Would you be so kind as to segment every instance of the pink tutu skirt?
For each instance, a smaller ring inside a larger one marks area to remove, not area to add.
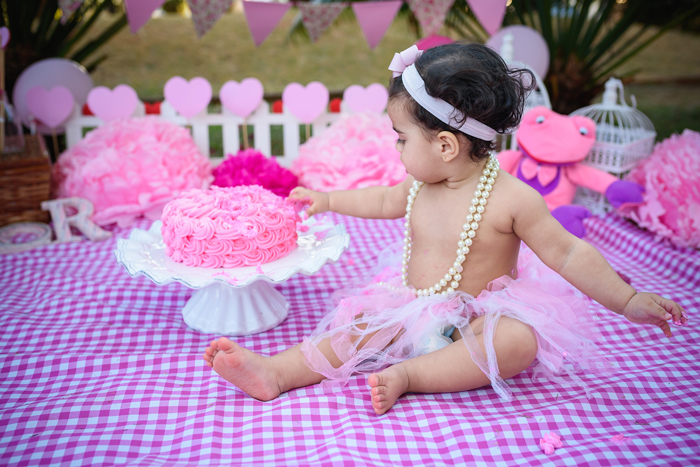
[[[494,389],[501,398],[509,401],[513,398],[510,389],[500,376],[493,341],[499,319],[504,316],[516,319],[531,326],[536,334],[539,348],[534,365],[534,377],[569,386],[575,384],[588,391],[587,386],[576,374],[584,369],[598,373],[610,370],[609,365],[594,343],[596,332],[589,310],[589,299],[539,260],[531,250],[524,247],[519,256],[517,280],[506,276],[494,280],[476,298],[463,292],[456,292],[449,296],[416,297],[401,285],[399,248],[388,249],[382,254],[385,264],[388,257],[392,266],[386,267],[365,287],[338,291],[333,297],[335,309],[323,318],[313,333],[303,341],[301,348],[310,369],[328,378],[321,383],[326,387],[343,387],[352,375],[376,372],[386,367],[449,345],[451,330],[458,329],[473,361],[489,378]],[[483,330],[486,356],[479,345],[470,325],[471,320],[485,315]],[[342,365],[335,369],[317,347],[320,342],[327,339]],[[358,343],[366,341],[359,350]]]

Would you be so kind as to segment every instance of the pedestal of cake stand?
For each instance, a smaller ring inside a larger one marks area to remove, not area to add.
[[[133,278],[143,274],[157,284],[164,285],[176,282],[196,290],[182,310],[184,321],[190,328],[210,334],[235,336],[256,334],[270,329],[281,323],[287,317],[289,305],[284,297],[271,285],[283,283],[296,274],[314,275],[327,263],[337,261],[349,245],[349,236],[342,224],[336,225],[324,218],[320,219],[311,218],[303,222],[304,231],[298,231],[297,247],[287,255],[276,260],[256,267],[224,268],[217,269],[188,266],[175,262],[164,253],[166,249],[161,232],[162,222],[155,221],[149,230],[134,229],[126,239],[118,239],[115,254],[117,260]]]
[[[211,334],[231,336],[239,336],[259,333],[273,328],[282,322],[287,316],[289,308],[289,304],[280,292],[267,282],[258,280],[245,287],[233,287],[223,282],[218,282],[198,290],[193,295],[182,310],[183,318],[185,322],[189,327],[199,331]]]

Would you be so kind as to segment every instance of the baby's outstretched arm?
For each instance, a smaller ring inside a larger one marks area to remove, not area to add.
[[[315,191],[300,187],[294,188],[288,197],[295,199],[309,198],[311,202],[305,213],[310,216],[328,211],[332,211],[341,214],[362,218],[381,219],[393,219],[402,217],[405,213],[407,197],[413,182],[413,177],[408,176],[404,181],[393,187],[379,186],[353,190],[325,192]]]
[[[667,337],[671,337],[671,332],[668,322],[670,320],[679,325],[686,325],[687,316],[681,307],[676,303],[652,293],[639,293],[632,287],[622,280],[600,253],[591,245],[567,232],[556,219],[552,217],[542,197],[528,186],[512,187],[522,192],[510,198],[514,200],[511,206],[513,219],[513,230],[537,255],[545,264],[560,274],[575,287],[613,312],[623,315],[631,322],[643,324],[652,324],[660,327]]]

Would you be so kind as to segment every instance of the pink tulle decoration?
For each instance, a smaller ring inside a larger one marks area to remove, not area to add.
[[[686,129],[681,135],[674,135],[656,145],[651,156],[642,162],[628,175],[628,179],[644,186],[646,190],[644,204],[631,209],[628,216],[642,227],[646,228],[656,234],[657,240],[666,239],[678,246],[700,248],[700,133]]]
[[[282,197],[288,196],[291,190],[299,184],[297,176],[287,169],[280,166],[274,157],[267,157],[255,149],[240,150],[235,156],[229,154],[221,164],[213,170],[214,179],[213,185],[224,187],[259,185]]]
[[[311,189],[323,191],[355,189],[378,185],[396,185],[406,177],[406,172],[400,160],[400,154],[395,147],[397,135],[387,114],[360,113],[342,116],[319,137],[314,137],[301,146],[299,156],[293,163],[291,169],[299,178],[301,184]]]
[[[122,227],[129,227],[136,218],[143,216],[153,219],[159,219],[163,206],[183,191],[193,188],[207,188],[211,180],[211,167],[207,159],[198,150],[188,130],[155,117],[116,120],[92,131],[79,143],[62,154],[53,169],[58,197],[82,197],[92,202],[96,211],[91,220],[100,225],[117,224]]]

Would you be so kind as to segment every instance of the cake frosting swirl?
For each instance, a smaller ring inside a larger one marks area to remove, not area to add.
[[[191,266],[210,268],[227,268],[259,265],[273,261],[288,254],[296,248],[297,242],[296,226],[301,220],[296,211],[294,204],[257,185],[227,188],[214,186],[208,190],[192,189],[165,205],[162,216],[162,233],[167,255],[175,261]]]

